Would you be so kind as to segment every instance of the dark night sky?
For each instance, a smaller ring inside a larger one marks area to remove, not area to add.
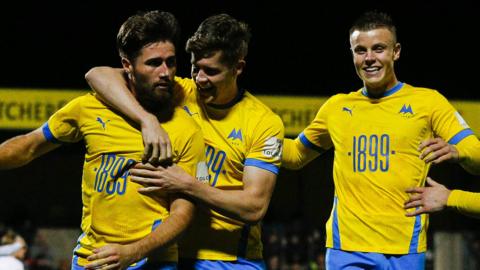
[[[365,2],[333,1],[327,5],[323,2],[305,1],[282,1],[289,4],[272,4],[259,1],[255,4],[245,1],[159,1],[137,2],[128,5],[111,2],[66,1],[53,4],[42,0],[32,4],[18,3],[16,7],[2,8],[0,12],[0,21],[2,61],[0,87],[83,88],[87,87],[83,77],[88,68],[97,65],[120,65],[115,46],[116,33],[123,20],[138,10],[161,9],[173,12],[182,24],[184,40],[192,34],[200,22],[209,15],[225,12],[247,22],[251,26],[253,35],[242,84],[254,93],[271,94],[331,95],[337,92],[347,92],[358,89],[361,85],[355,74],[348,46],[348,28],[352,21],[365,10],[374,8],[391,13],[398,26],[399,40],[402,44],[402,55],[397,67],[397,73],[400,80],[416,85],[438,89],[449,99],[480,99],[480,91],[475,87],[480,57],[476,47],[478,36],[478,13],[472,1],[461,0],[444,3],[435,1],[394,1],[374,4]],[[179,51],[179,75],[189,76],[188,58],[182,47]]]

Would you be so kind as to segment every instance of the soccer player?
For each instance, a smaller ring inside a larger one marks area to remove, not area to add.
[[[389,16],[379,12],[368,12],[358,19],[350,29],[350,43],[355,68],[364,85],[360,90],[345,94],[337,94],[325,102],[310,125],[294,140],[284,140],[283,164],[287,167],[299,168],[330,148],[334,147],[334,158],[333,173],[335,190],[333,208],[326,226],[327,240],[326,269],[424,269],[425,260],[427,216],[406,217],[403,206],[409,195],[404,191],[411,186],[423,186],[431,163],[449,157],[451,149],[443,147],[438,141],[428,143],[428,147],[417,149],[421,142],[438,135],[458,150],[459,160],[468,170],[473,170],[480,157],[472,149],[480,143],[462,118],[441,94],[434,90],[413,86],[398,80],[394,70],[394,62],[399,59],[401,47],[396,38],[396,29]],[[420,159],[421,151],[430,151]]]
[[[19,167],[56,148],[62,143],[76,142],[84,139],[86,146],[85,164],[83,168],[82,191],[83,213],[81,228],[83,232],[74,251],[72,269],[84,269],[88,258],[96,249],[108,244],[128,244],[133,252],[124,265],[102,263],[102,269],[124,268],[133,269],[176,269],[177,249],[174,241],[190,222],[194,209],[192,203],[181,196],[159,192],[152,196],[143,195],[137,192],[141,185],[131,182],[127,169],[142,159],[143,149],[141,133],[136,125],[117,112],[109,108],[92,94],[87,94],[73,100],[54,114],[43,126],[25,135],[15,137],[0,145],[0,169],[6,169]],[[170,136],[174,163],[191,175],[196,175],[196,171],[206,171],[203,135],[197,124],[178,105],[183,93],[175,82],[176,63],[175,44],[179,35],[178,23],[171,13],[157,11],[151,11],[129,17],[122,25],[117,36],[117,44],[123,67],[127,75],[128,88],[144,108],[156,116]],[[162,249],[147,261],[144,257],[155,248]],[[142,239],[153,231],[151,241],[136,241]],[[141,166],[155,168],[151,164]]]
[[[280,118],[247,91],[237,85],[238,76],[243,72],[250,36],[248,25],[225,14],[210,17],[203,21],[196,32],[187,42],[186,49],[191,54],[192,72],[192,79],[175,79],[185,90],[184,109],[202,128],[206,145],[206,155],[210,176],[209,185],[203,185],[174,166],[166,169],[147,170],[131,169],[132,180],[147,186],[151,189],[158,189],[187,195],[197,201],[199,211],[180,245],[180,256],[179,267],[183,269],[266,269],[262,257],[261,229],[259,223],[265,214],[273,191],[280,164],[284,129]],[[94,68],[86,76],[91,86],[108,102],[144,127],[158,129],[158,122],[150,123],[142,107],[133,105],[126,111],[124,105],[136,102],[125,88],[122,76],[110,68]],[[121,256],[117,252],[106,249],[91,258],[115,261]]]

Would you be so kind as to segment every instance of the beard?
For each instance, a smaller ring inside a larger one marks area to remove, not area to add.
[[[137,100],[144,109],[149,112],[155,115],[161,123],[168,121],[173,117],[174,109],[176,105],[174,97],[174,86],[172,82],[167,89],[158,89],[154,86],[147,86],[135,85],[135,95]]]

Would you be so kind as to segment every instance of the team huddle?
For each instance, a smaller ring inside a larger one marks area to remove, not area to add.
[[[444,97],[435,90],[410,85],[397,79],[393,64],[400,58],[401,46],[397,41],[395,25],[386,13],[366,12],[352,26],[349,33],[354,65],[364,87],[348,94],[335,94],[323,104],[315,118],[296,139],[285,139],[282,120],[247,90],[237,85],[246,63],[250,34],[248,25],[226,14],[215,15],[205,19],[186,43],[186,51],[191,54],[191,78],[176,77],[176,56],[180,35],[177,19],[169,12],[151,11],[130,16],[122,25],[117,36],[117,45],[123,68],[95,67],[86,74],[87,81],[95,92],[76,98],[54,114],[43,126],[25,135],[14,137],[0,145],[0,170],[20,167],[65,143],[84,141],[86,149],[82,180],[82,233],[73,252],[72,269],[266,269],[262,256],[261,221],[267,210],[281,166],[291,169],[299,169],[329,149],[334,148],[333,174],[335,190],[331,214],[326,226],[326,269],[424,269],[428,220],[426,213],[440,210],[448,206],[465,213],[480,216],[480,194],[457,190],[451,191],[427,177],[430,165],[448,160],[458,162],[470,173],[480,174],[480,142],[468,125]]]

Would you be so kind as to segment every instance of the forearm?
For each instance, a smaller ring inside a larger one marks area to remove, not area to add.
[[[480,218],[480,193],[476,193],[463,191],[459,190],[453,190],[448,198],[447,205],[449,207],[455,208],[455,209],[464,214]]]
[[[480,175],[480,142],[477,137],[473,136],[469,136],[461,141],[456,147],[459,153],[459,161],[463,168],[472,174]]]
[[[185,193],[192,197],[203,204],[225,216],[238,220],[248,224],[253,224],[262,219],[265,213],[262,209],[262,205],[257,199],[241,190],[224,190],[213,187],[197,182],[196,182]]]
[[[132,244],[132,249],[135,253],[135,262],[147,256],[155,250],[169,245],[176,241],[181,234],[189,225],[193,217],[193,205],[185,200],[183,200],[183,209],[172,210],[169,217],[164,220],[155,230],[146,237]]]
[[[259,168],[247,166],[244,170],[243,185],[242,189],[238,190],[217,188],[197,181],[192,182],[183,192],[201,203],[218,212],[226,216],[243,222],[249,224],[254,224],[259,222],[264,216],[267,210],[276,181],[276,175]]]
[[[288,169],[296,170],[300,169],[320,154],[313,150],[309,149],[302,144],[298,138],[294,140],[290,139],[284,139],[284,143],[282,155],[282,166]]]
[[[139,188],[139,192],[147,194],[161,190],[168,192],[172,194],[178,193],[183,194],[204,205],[226,216],[249,224],[259,222],[266,212],[276,181],[276,174],[270,171],[252,166],[245,166],[242,180],[243,186],[232,187],[224,189],[213,187],[206,183],[198,181],[178,166],[173,166],[166,168],[158,167],[153,170],[145,168],[152,165],[145,165],[137,164],[134,168],[130,170],[131,180],[144,186],[143,188]]]
[[[33,159],[32,152],[24,144],[23,146],[21,142],[25,140],[25,135],[21,135],[10,139],[6,141],[0,145],[0,169],[4,170],[5,169],[11,169],[23,166],[29,162]]]
[[[54,148],[54,145],[47,145],[45,140],[42,134],[40,128],[36,130],[24,135],[20,135],[10,139],[0,144],[0,169],[3,170],[17,168],[25,165],[37,157],[45,153]]]
[[[152,117],[152,115],[145,111],[135,98],[128,88],[123,69],[115,69],[108,67],[94,67],[86,73],[85,78],[90,86],[100,98],[100,99],[119,111],[124,114],[136,123],[141,124],[144,120]]]

